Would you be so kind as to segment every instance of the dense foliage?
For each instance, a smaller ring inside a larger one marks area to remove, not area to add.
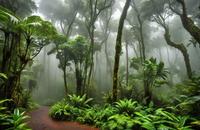
[[[178,110],[175,108],[156,108],[152,103],[148,106],[144,106],[135,101],[128,99],[121,100],[117,102],[113,105],[106,104],[102,106],[96,105],[88,106],[86,101],[85,103],[85,107],[79,107],[74,103],[82,102],[83,99],[87,100],[83,97],[73,95],[73,99],[72,98],[66,99],[60,102],[59,102],[52,106],[49,113],[52,118],[59,120],[65,120],[77,121],[81,123],[86,124],[93,125],[102,129],[109,130],[120,130],[124,129],[129,130],[135,129],[160,130],[164,129],[169,130],[190,130],[195,129],[196,126],[194,124],[198,122],[198,120],[190,116],[186,115],[180,115],[174,110]],[[68,97],[72,97],[71,95]],[[78,100],[74,100],[75,98]]]
[[[32,130],[30,129],[29,129],[26,122],[29,117],[24,113],[26,112],[22,112],[22,111],[18,109],[14,109],[13,112],[13,113],[7,110],[7,108],[2,106],[3,104],[7,102],[11,102],[11,100],[1,100],[0,103],[0,129],[7,130]]]

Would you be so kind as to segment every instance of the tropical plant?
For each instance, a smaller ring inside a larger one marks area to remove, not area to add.
[[[8,121],[7,120],[10,116],[8,114],[7,108],[3,106],[3,104],[11,100],[6,99],[4,100],[0,100],[0,129],[3,129],[4,127],[9,125]]]
[[[67,104],[65,100],[58,102],[51,107],[49,113],[49,114],[53,119],[62,120],[70,120],[71,118],[70,109],[71,111],[71,106],[68,104]]]
[[[73,64],[75,69],[76,83],[76,93],[77,95],[81,95],[84,93],[85,89],[84,87],[85,87],[84,81],[86,74],[85,72],[88,67],[87,63],[86,65],[86,61],[88,58],[89,50],[89,46],[88,42],[86,38],[82,36],[77,36],[73,39],[67,39],[65,36],[59,35],[55,38],[54,42],[56,46],[50,51],[49,50],[48,54],[56,53],[56,57],[59,61],[59,68],[63,71],[65,88],[66,94],[68,94],[68,89],[66,73],[66,67],[70,66],[72,62]]]
[[[49,113],[49,114],[53,119],[62,120],[77,120],[77,118],[81,116],[84,112],[84,109],[76,107],[75,107],[69,103],[64,99],[65,100],[63,100],[59,102],[58,102],[51,107]]]
[[[94,99],[90,98],[88,100],[85,93],[83,96],[78,96],[74,94],[72,95],[68,95],[69,97],[69,103],[73,106],[79,108],[84,108],[89,107],[89,103]]]
[[[98,117],[98,109],[94,108],[96,107],[92,107],[88,109],[85,109],[82,114],[78,116],[76,120],[84,124],[95,125],[96,122]]]
[[[31,14],[32,12],[33,14],[33,11],[37,9],[37,7],[34,1],[32,0],[14,0],[16,1],[8,0],[1,0],[0,3],[0,5],[6,8],[11,10],[13,12],[21,17],[24,17]]]
[[[146,76],[146,80],[150,86],[150,87],[155,86],[159,86],[163,84],[164,83],[166,83],[167,74],[169,73],[167,69],[165,68],[164,67],[164,63],[162,62],[157,63],[156,59],[154,58],[150,58],[150,59],[145,61],[144,64],[144,69]]]
[[[96,115],[97,115],[97,118],[95,124],[96,127],[101,127],[104,123],[108,121],[108,118],[112,116],[113,115],[117,114],[117,109],[114,107],[110,105],[105,105],[104,107],[100,107],[98,110],[98,111]]]
[[[157,60],[154,58],[150,58],[149,60],[145,60],[143,67],[144,65],[144,82],[145,80],[144,85],[145,95],[146,103],[149,104],[152,99],[152,95],[153,87],[158,87],[162,85],[167,83],[167,80],[166,82],[168,71],[164,67],[164,63],[162,62],[157,63]]]
[[[105,103],[110,103],[111,104],[113,100],[112,97],[112,92],[110,91],[106,93],[103,93],[103,99]]]
[[[122,99],[124,100],[120,100],[117,102],[116,103],[115,107],[117,108],[118,112],[118,113],[123,114],[131,115],[135,113],[133,112],[140,110],[140,108],[139,104],[135,101],[134,101],[131,99]]]
[[[200,77],[194,77],[191,79],[186,80],[181,83],[177,84],[176,87],[179,91],[178,97],[177,95],[172,103],[177,105],[174,107],[178,108],[175,110],[180,110],[181,108],[181,111],[178,111],[179,113],[186,114],[190,113],[191,114],[195,115],[199,113],[200,103]]]
[[[7,79],[7,78],[6,74],[2,73],[0,73],[0,79]]]
[[[6,107],[2,106],[7,102],[11,102],[11,100],[7,99],[4,100],[0,100],[0,129],[11,130],[30,130],[27,125],[26,122],[29,117],[24,113],[26,112],[20,112],[20,110],[16,108],[12,114]]]
[[[11,126],[12,127],[5,130],[32,130],[30,129],[29,129],[26,123],[24,122],[30,117],[26,115],[25,112],[20,112],[20,110],[18,109],[14,109],[14,113],[12,114],[10,119],[8,119],[9,122]]]
[[[1,92],[5,92],[0,94],[5,98],[9,98],[10,99],[12,98],[16,105],[19,105],[21,93],[20,93],[23,89],[21,85],[20,84],[20,80],[23,69],[24,70],[28,63],[32,62],[34,58],[38,55],[42,48],[46,45],[52,40],[52,36],[56,35],[56,30],[51,23],[42,19],[41,17],[37,16],[30,16],[23,19],[19,18],[12,12],[0,6],[0,29],[1,33],[5,35],[3,41],[2,57],[1,66],[1,72],[6,74],[8,78],[6,82],[9,82],[4,86],[6,87],[1,87]]]
[[[102,107],[103,106],[96,105],[92,107],[88,106],[89,107],[75,107],[71,105],[71,106],[64,100],[61,102],[59,102],[52,107],[50,111],[50,115],[54,118],[56,114],[56,116],[60,117],[56,119],[63,120],[70,120],[77,121],[81,123],[86,124],[93,125],[104,130],[130,130],[135,129],[142,130],[146,129],[147,130],[192,130],[192,127],[196,128],[197,127],[198,129],[199,120],[194,118],[190,118],[190,116],[178,115],[175,113],[170,110],[172,109],[155,108],[152,101],[148,106],[142,106],[140,105],[136,102],[129,99],[125,99],[118,102],[117,101],[114,106],[107,104]]]
[[[48,53],[48,55],[55,53],[56,53],[56,57],[59,61],[59,63],[58,68],[62,70],[63,74],[63,78],[65,90],[65,94],[68,94],[68,85],[67,81],[66,77],[67,79],[67,74],[66,70],[69,65],[70,67],[70,63],[69,63],[71,59],[70,56],[71,52],[68,48],[68,42],[67,44],[68,40],[67,37],[63,35],[56,35],[54,38],[53,42],[55,45],[55,47],[51,49]]]
[[[103,124],[101,128],[103,130],[132,130],[134,125],[134,120],[130,117],[126,115],[120,114],[116,114],[108,118],[108,121]]]
[[[115,114],[117,114],[117,112],[116,108],[115,108],[110,105],[106,105],[102,107],[97,105],[98,106],[91,107],[87,109],[84,109],[82,114],[77,118],[77,122],[78,121],[85,124],[94,125],[97,127],[101,127],[102,125],[108,121],[108,118]]]
[[[151,113],[147,112],[144,110],[137,112],[135,112],[135,115],[134,120],[135,124],[141,125],[139,126],[143,128],[144,128],[148,130],[160,130],[164,129],[169,130],[191,130],[190,126],[187,125],[186,122],[189,118],[188,116],[179,116],[175,114],[162,109],[163,108],[160,108],[153,111]]]
[[[5,86],[3,85],[8,78],[7,78],[6,74],[2,73],[0,73],[0,86]]]
[[[189,116],[179,116],[172,113],[166,111],[161,108],[159,110],[158,108],[155,112],[155,115],[160,116],[162,120],[159,120],[162,122],[158,122],[164,124],[169,128],[176,130],[176,129],[181,130],[191,130],[191,128],[190,128],[191,126],[187,126],[186,122],[189,118]]]
[[[154,126],[154,118],[155,118],[156,118],[154,115],[150,114],[146,114],[146,112],[145,111],[141,111],[139,112],[135,112],[135,116],[134,121],[136,124],[140,126],[140,128],[143,128],[149,130],[156,130],[156,127]],[[154,117],[153,119],[152,117],[153,117]]]

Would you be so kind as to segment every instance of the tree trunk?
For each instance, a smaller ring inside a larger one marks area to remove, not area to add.
[[[82,95],[83,92],[82,87],[82,78],[81,73],[78,67],[78,65],[79,64],[75,63],[75,67],[76,77],[76,94],[78,95]]]
[[[115,56],[114,68],[113,79],[113,102],[117,101],[117,96],[118,76],[119,63],[120,59],[122,42],[122,34],[124,23],[125,17],[126,19],[128,9],[130,5],[130,1],[132,0],[126,0],[125,6],[124,7],[119,21],[118,30],[116,42],[116,44],[115,51],[116,49]]]
[[[92,27],[92,30],[90,35],[92,36],[90,36],[91,42],[90,50],[90,54],[89,58],[90,56],[89,60],[92,60],[89,62],[91,62],[89,66],[88,82],[87,85],[89,86],[90,85],[90,81],[92,76],[92,73],[94,65],[94,55],[93,57],[94,53],[94,27]],[[93,26],[95,25],[90,25]]]
[[[66,76],[67,76],[66,73],[66,67],[64,67],[63,70],[63,75],[64,81],[65,93],[67,97],[68,92],[68,88]]]
[[[151,86],[149,81],[145,79],[144,78],[145,83],[144,81],[144,94],[146,95],[144,95],[146,103],[147,106],[151,101],[152,99],[152,93],[150,89]]]
[[[145,48],[144,38],[143,33],[143,21],[142,21],[140,13],[134,1],[133,2],[133,7],[134,9],[137,14],[137,18],[139,25],[139,34],[140,36],[138,40],[139,40],[140,50],[141,48],[140,52],[141,50],[140,54],[141,52],[141,56],[143,60],[143,63],[146,59]]]
[[[139,25],[139,32],[140,36],[138,41],[139,43],[140,51],[141,59],[141,63],[144,63],[146,59],[145,48],[144,38],[143,33],[143,22],[141,18],[140,12],[139,12],[137,7],[134,1],[133,2],[133,7],[135,11],[137,14],[137,18]],[[143,82],[144,92],[144,96],[146,100],[146,103],[149,104],[151,100],[152,95],[151,93],[150,86],[147,80],[145,71],[143,73]]]
[[[199,44],[200,46],[200,28],[196,25],[195,24],[193,20],[187,16],[187,11],[186,6],[184,0],[177,0],[177,2],[181,4],[182,8],[182,14],[177,14],[180,16],[182,23],[183,26]]]
[[[126,48],[126,86],[128,86],[129,80],[129,67],[128,56],[129,58],[128,49],[128,43],[127,41],[125,46]]]
[[[187,48],[182,44],[177,44],[171,41],[169,31],[169,29],[165,27],[164,30],[165,28],[165,32],[164,36],[167,43],[169,45],[179,50],[182,54],[184,58],[185,66],[186,66],[187,74],[188,78],[191,79],[192,77],[192,71],[190,62],[189,55],[187,51]]]
[[[106,40],[105,44],[105,48],[106,62],[107,66],[105,67],[107,67],[107,71],[110,72],[110,76],[112,77],[112,64],[109,57],[108,48],[108,42]]]

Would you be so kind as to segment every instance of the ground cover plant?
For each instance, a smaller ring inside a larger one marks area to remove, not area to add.
[[[185,115],[181,115],[177,113],[171,108],[158,108],[152,105],[146,106],[140,104],[136,101],[125,99],[120,100],[112,105],[106,104],[102,106],[98,105],[94,105],[90,106],[86,102],[85,107],[80,107],[73,103],[75,98],[80,100],[75,102],[83,101],[81,100],[90,101],[85,98],[86,95],[80,96],[73,95],[73,100],[70,94],[69,98],[55,104],[51,108],[49,114],[53,119],[69,121],[77,121],[81,123],[90,125],[95,126],[104,130],[120,130],[124,129],[129,130],[135,129],[160,130],[164,129],[169,130],[192,130],[194,127],[194,123],[199,121],[191,116]]]

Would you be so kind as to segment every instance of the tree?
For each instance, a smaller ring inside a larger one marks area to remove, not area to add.
[[[63,1],[57,0],[49,0],[48,2],[46,1],[40,1],[39,6],[39,11],[43,14],[55,24],[59,25],[59,27],[61,31],[67,38],[70,37],[70,36],[73,31],[73,26],[75,23],[78,11],[80,10],[82,2],[80,1],[82,0],[72,0],[74,1],[68,0]]]
[[[142,13],[141,9],[139,10],[137,5],[136,5],[135,1],[132,1],[131,5],[132,9],[134,12],[137,19],[137,23],[136,24],[132,22],[133,21],[128,19],[129,23],[132,27],[132,29],[134,32],[134,34],[139,44],[139,49],[141,61],[141,65],[142,64],[145,62],[146,58],[146,50],[144,38],[144,31],[143,27],[145,19],[142,17]],[[143,73],[143,79],[144,77],[143,82],[144,90],[148,90],[148,85],[146,79],[147,78],[144,70]],[[145,97],[149,97],[149,92],[147,91],[145,91]]]
[[[88,61],[92,61],[87,63],[88,65],[89,63],[89,67],[86,67],[85,70],[85,73],[89,73],[84,82],[85,85],[87,79],[87,85],[91,84],[90,83],[91,78],[92,74],[93,67],[94,65],[93,61],[94,57],[93,56],[95,52],[95,48],[94,50],[95,44],[95,39],[94,41],[95,35],[94,36],[95,30],[95,24],[100,14],[104,11],[112,6],[113,2],[113,0],[101,0],[103,1],[95,0],[89,0],[85,1],[87,2],[84,9],[85,13],[84,14],[81,12],[85,18],[86,27],[87,29],[90,40],[91,45],[90,46],[90,56],[88,60]],[[89,72],[87,72],[87,69],[86,68],[90,68],[89,69]]]
[[[171,46],[179,50],[182,54],[184,58],[185,65],[187,72],[188,79],[189,77],[191,80],[192,76],[192,70],[190,62],[189,55],[187,49],[183,43],[179,44],[176,43],[171,40],[171,38],[168,25],[166,23],[166,19],[171,15],[168,9],[164,9],[162,14],[157,11],[155,15],[152,16],[154,21],[160,25],[162,28],[163,26],[164,32],[165,30],[164,37],[165,39],[167,44],[170,46]]]
[[[144,62],[146,60],[145,47],[144,39],[143,28],[144,20],[143,20],[140,12],[137,7],[136,3],[133,1],[131,5],[135,12],[137,17],[138,25],[137,26],[139,27],[136,27],[133,25],[132,24],[133,28],[137,28],[135,29],[139,32],[138,41],[141,47],[140,48],[142,61]]]
[[[116,40],[115,55],[114,69],[113,78],[113,101],[114,103],[117,99],[117,94],[118,78],[119,62],[120,58],[121,50],[122,34],[124,23],[124,21],[126,17],[128,10],[128,9],[130,5],[131,0],[126,0],[126,2],[121,15],[119,22],[117,36]]]
[[[164,67],[164,63],[162,62],[157,63],[156,59],[152,58],[148,59],[150,60],[145,60],[144,64],[143,67],[144,65],[144,70],[146,75],[145,79],[146,83],[146,87],[144,88],[145,90],[145,95],[146,103],[149,104],[152,100],[152,88],[157,86],[160,87],[160,85],[164,84],[165,82],[166,84],[166,80],[168,72]]]
[[[55,46],[53,49],[48,52],[48,54],[55,53],[56,51],[56,57],[59,61],[60,62],[58,67],[62,70],[63,74],[64,83],[65,91],[66,96],[68,93],[68,87],[67,70],[67,66],[70,66],[69,61],[70,60],[68,55],[65,54],[67,54],[65,46],[63,46],[63,44],[67,44],[68,40],[69,39],[71,35],[73,35],[74,26],[77,26],[76,19],[77,19],[77,15],[79,11],[82,7],[82,1],[80,0],[67,0],[63,1],[57,0],[52,0],[48,1],[40,1],[39,6],[39,10],[49,19],[56,25],[58,25],[58,27],[60,30],[62,34],[63,35],[59,35],[55,36],[54,42]]]
[[[25,17],[29,15],[35,10],[37,9],[37,7],[34,1],[32,0],[1,0],[0,3],[0,5],[4,7],[5,8],[9,9],[11,11],[16,15],[21,17]]]
[[[21,19],[16,16],[10,11],[2,7],[0,7],[0,29],[1,31],[4,35],[4,39],[1,66],[1,72],[5,73],[7,75],[8,79],[5,84],[5,85],[1,87],[1,94],[2,98],[6,98],[13,99],[17,105],[21,101],[19,101],[21,91],[23,90],[20,84],[20,80],[21,74],[24,69],[28,63],[32,62],[34,58],[38,55],[42,48],[49,43],[52,37],[56,32],[56,30],[52,25],[50,22],[42,20],[39,16],[30,16],[23,19]]]
[[[69,46],[72,52],[72,60],[74,64],[75,69],[76,81],[76,94],[79,95],[83,95],[85,92],[86,91],[84,86],[83,84],[83,80],[85,75],[84,74],[84,70],[85,66],[88,66],[86,65],[87,61],[86,63],[87,58],[89,55],[89,44],[87,43],[90,43],[86,40],[87,39],[81,36],[77,36],[76,38],[70,41],[69,42]]]
[[[169,25],[168,27],[166,20],[173,14],[167,6],[163,6],[168,2],[166,1],[158,1],[150,0],[152,1],[147,1],[143,3],[144,5],[142,6],[150,9],[150,11],[146,12],[146,17],[149,18],[150,18],[150,20],[155,22],[159,24],[164,30],[164,36],[166,43],[170,46],[179,50],[183,56],[187,73],[188,78],[191,78],[192,76],[192,70],[191,66],[188,52],[186,46],[182,43],[176,43],[171,40],[170,32],[169,29]]]
[[[68,90],[67,75],[67,71],[66,73],[67,66],[71,65],[70,64],[69,62],[71,59],[69,55],[68,48],[68,38],[67,40],[66,36],[62,35],[56,35],[53,40],[53,42],[55,45],[55,47],[47,53],[49,55],[55,53],[56,53],[56,57],[59,61],[58,69],[59,67],[62,70],[63,74],[64,85],[65,91],[66,96],[68,94]]]
[[[102,37],[103,38],[99,37],[104,40],[101,41],[101,47],[103,43],[104,45],[104,49],[106,57],[106,65],[107,63],[106,68],[107,72],[110,72],[110,76],[112,77],[112,66],[111,59],[108,57],[110,57],[109,55],[109,51],[108,44],[109,46],[108,39],[111,32],[111,28],[108,27],[112,24],[110,24],[111,18],[113,12],[113,8],[112,7],[103,12],[101,16],[100,17],[100,23],[103,34],[102,33]]]
[[[64,76],[64,81],[66,94],[68,94],[68,89],[67,82],[66,78],[67,74],[66,70],[67,66],[71,66],[71,63],[73,63],[75,69],[76,85],[76,94],[78,95],[82,95],[85,93],[85,89],[83,84],[84,74],[84,69],[86,65],[86,59],[88,58],[89,52],[89,43],[85,38],[81,36],[77,36],[76,38],[67,40],[65,37],[66,36],[59,36],[61,37],[53,42],[56,44],[56,47],[51,50],[48,54],[52,54],[52,53],[56,52],[56,58],[59,59],[59,69],[60,67],[63,72]]]
[[[188,15],[187,9],[186,5],[185,0],[169,0],[169,6],[172,11],[179,16],[182,22],[183,27],[192,35],[190,36],[194,36],[193,37],[200,45],[200,29],[195,23]],[[173,7],[174,3],[175,2],[179,3],[181,7],[181,11],[178,11],[174,5]]]

